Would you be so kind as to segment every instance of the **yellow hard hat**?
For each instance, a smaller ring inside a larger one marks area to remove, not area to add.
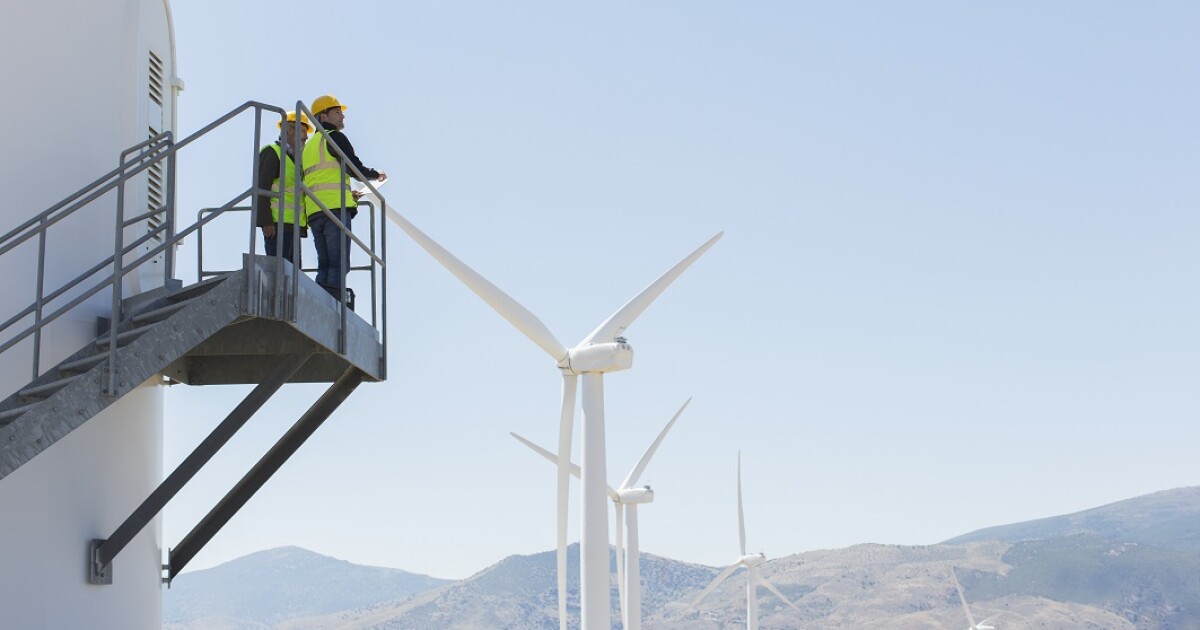
[[[335,96],[326,94],[318,97],[312,102],[311,110],[314,114],[318,114],[330,108],[337,107],[344,111],[348,108],[341,103]]]
[[[306,115],[302,113],[300,117],[301,119],[301,123],[309,133],[313,132],[314,128],[309,121]],[[291,123],[296,122],[296,112],[290,110],[286,115],[286,120]],[[278,129],[282,127],[282,119],[277,125]]]

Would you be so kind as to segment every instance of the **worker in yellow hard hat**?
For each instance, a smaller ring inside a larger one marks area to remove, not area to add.
[[[350,177],[358,177],[350,167],[351,163],[366,180],[386,181],[386,173],[365,166],[356,154],[352,145],[344,132],[346,106],[332,95],[322,95],[313,100],[311,110],[318,122],[349,162],[346,166],[346,176],[342,177],[342,157],[330,149],[324,135],[319,133],[303,147],[303,181],[320,202],[349,229],[353,218],[357,213],[357,204],[350,186]],[[308,224],[312,231],[318,258],[318,269],[316,282],[337,299],[341,296],[349,263],[350,237],[328,219],[318,204],[306,196],[304,200]],[[346,303],[353,310],[353,292],[347,289]]]
[[[259,155],[256,186],[258,186],[256,224],[263,232],[265,253],[269,256],[275,256],[280,246],[283,258],[299,266],[299,251],[296,252],[297,258],[293,260],[294,237],[298,229],[302,238],[307,236],[307,221],[302,205],[297,203],[295,188],[297,173],[296,165],[301,154],[302,146],[294,146],[298,134],[302,143],[314,129],[307,117],[302,112],[298,128],[296,112],[287,112],[286,117],[279,122],[280,135],[277,141],[262,148]],[[282,187],[282,207],[279,201]]]

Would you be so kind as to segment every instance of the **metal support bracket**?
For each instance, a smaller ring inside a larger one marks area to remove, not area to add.
[[[170,549],[168,562],[169,566],[166,578],[168,585],[190,561],[279,469],[363,381],[365,374],[357,368],[351,367],[315,402],[293,426],[191,531],[184,538],[176,547]]]
[[[99,550],[105,541],[101,539],[94,539],[89,542],[88,549],[88,573],[87,580],[89,584],[96,585],[111,585],[113,582],[112,568],[111,563],[103,563],[99,562]]]
[[[278,366],[268,379],[259,384],[193,451],[114,532],[108,539],[95,539],[91,541],[88,552],[89,570],[89,584],[112,584],[111,564],[117,555],[149,523],[182,488],[244,425],[310,358],[311,354],[295,354],[280,357]]]

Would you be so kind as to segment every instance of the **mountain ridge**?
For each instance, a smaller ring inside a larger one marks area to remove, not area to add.
[[[1200,486],[1170,489],[1119,501],[1074,513],[985,528],[946,540],[941,544],[953,544],[991,540],[1010,542],[1023,542],[1065,537],[1080,534],[1088,534],[1119,542],[1132,542],[1177,550],[1200,551]]]
[[[771,560],[759,569],[801,610],[797,613],[762,588],[758,596],[763,628],[857,628],[885,622],[892,628],[954,627],[966,621],[949,573],[957,572],[976,618],[1001,613],[996,627],[1099,628],[1142,630],[1200,627],[1200,529],[1200,486],[1153,493],[1070,514],[977,530],[938,544],[922,546],[862,544],[841,549],[809,551]],[[174,621],[168,630],[228,630],[346,628],[555,630],[558,626],[554,551],[510,556],[461,581],[437,581],[424,590],[375,590],[370,597],[313,612],[289,609],[287,600],[270,604],[281,608],[242,618],[236,608],[219,608],[200,619]],[[642,553],[645,629],[713,630],[745,623],[745,576],[740,569],[697,606],[692,601],[720,569]],[[578,584],[578,544],[569,548],[568,584]],[[575,587],[568,595],[570,628],[578,628],[579,596]],[[327,558],[318,570],[346,570],[348,563]],[[274,570],[298,571],[303,563],[276,560]],[[213,569],[223,580],[242,580],[224,565]],[[618,610],[615,577],[611,583],[612,608]],[[180,587],[204,586],[201,581],[185,583],[176,578]],[[299,548],[280,548],[300,557]],[[328,575],[312,575],[313,579],[333,579]]]

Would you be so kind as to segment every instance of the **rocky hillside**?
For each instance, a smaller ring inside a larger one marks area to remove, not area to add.
[[[1129,542],[1175,550],[1200,551],[1200,487],[1187,487],[1159,492],[1072,514],[983,529],[945,541],[950,544],[993,540],[1011,542],[1037,541],[1085,534],[1112,541]]]
[[[280,627],[296,630],[334,627],[425,630],[459,628],[529,630],[558,628],[555,569],[555,553],[551,551],[528,556],[511,556],[465,580],[406,600],[383,604],[352,612],[311,619],[297,619]],[[717,570],[703,566],[675,561],[642,553],[641,565],[644,590],[643,608],[648,614],[664,609],[667,605],[699,590],[715,577]],[[568,584],[575,585],[569,589],[568,604],[574,628],[578,626],[579,601],[578,590],[578,544],[569,546]],[[619,607],[614,577],[611,594],[613,610]],[[615,557],[610,552],[610,567],[615,574]]]
[[[405,597],[441,586],[449,581],[392,569],[357,565],[318,554],[296,547],[285,547],[255,553],[210,569],[180,574],[164,593],[164,630],[198,630],[260,628],[272,627],[290,618],[319,615]]]
[[[967,624],[950,573],[956,571],[977,620],[997,614],[996,628],[1031,628],[1155,630],[1169,628],[1200,628],[1200,536],[1200,487],[1162,492],[1074,514],[985,529],[932,546],[859,545],[845,549],[806,552],[770,561],[761,570],[799,609],[798,613],[762,587],[757,595],[763,629],[846,629],[882,625],[898,629],[961,628]],[[276,549],[295,558],[291,564],[257,554],[229,564],[244,568],[214,574],[214,581],[178,578],[175,589],[183,599],[168,600],[169,628],[206,629],[261,628],[436,629],[557,629],[553,552],[510,557],[461,582],[412,584],[404,593],[396,586],[380,586],[381,573],[355,574],[349,563],[306,565],[299,561],[309,552]],[[745,573],[739,572],[696,605],[693,598],[717,574],[718,569],[642,554],[646,629],[712,630],[745,627]],[[578,546],[570,547],[569,584],[578,585]],[[578,627],[578,592],[569,592],[571,627]],[[268,593],[243,592],[274,583],[282,586]],[[252,565],[265,562],[273,568],[251,570]],[[324,584],[341,585],[318,594]],[[612,606],[618,608],[614,582]]]

